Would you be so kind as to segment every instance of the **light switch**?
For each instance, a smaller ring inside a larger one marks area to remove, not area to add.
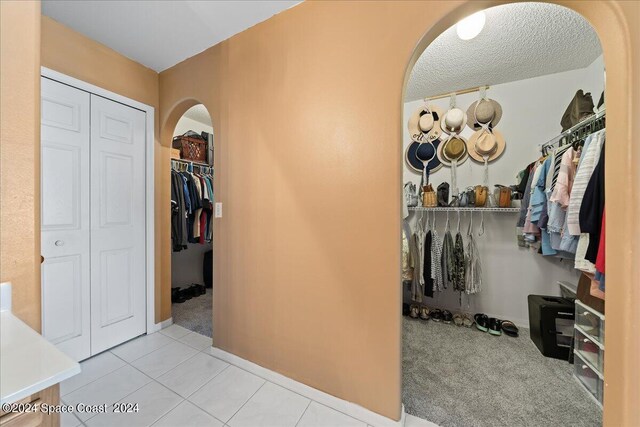
[[[216,202],[215,205],[215,218],[221,218],[222,216],[222,203],[220,202]]]

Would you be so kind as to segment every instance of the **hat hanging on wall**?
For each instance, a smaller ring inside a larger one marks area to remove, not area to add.
[[[489,128],[494,128],[499,122],[502,116],[502,107],[497,101],[487,98],[481,98],[470,105],[467,111],[467,124],[472,130],[480,130],[483,124],[489,124]]]
[[[440,138],[442,132],[440,126],[440,124],[443,113],[441,109],[433,105],[430,105],[426,104],[417,109],[410,117],[408,123],[408,130],[412,141],[420,142],[427,141],[434,141]]]
[[[441,163],[446,166],[450,166],[453,161],[458,165],[462,164],[469,156],[469,152],[467,146],[467,142],[464,137],[457,135],[451,136],[445,141],[439,144],[438,149],[437,156]]]
[[[441,168],[442,164],[439,158],[436,154],[438,149],[441,144],[440,140],[436,139],[430,143],[423,143],[412,141],[407,148],[405,152],[405,161],[411,170],[417,173],[422,174],[424,167],[424,160],[428,161],[427,165],[429,173],[433,173]]]
[[[500,157],[504,153],[506,146],[506,142],[503,135],[499,130],[494,129],[489,132],[483,130],[479,130],[473,133],[467,143],[469,154],[470,157],[477,162],[484,163],[484,157],[487,156],[487,162],[493,161]]]
[[[496,101],[486,98],[484,89],[480,99],[472,104],[468,111],[469,111],[472,117],[468,121],[477,129],[468,140],[468,150],[472,159],[482,163],[488,163],[500,157],[506,148],[506,142],[502,133],[495,129],[502,115],[502,109]]]
[[[445,132],[450,135],[455,135],[460,133],[464,128],[466,124],[467,120],[467,114],[462,110],[454,106],[447,111],[443,117],[441,121],[441,129]]]

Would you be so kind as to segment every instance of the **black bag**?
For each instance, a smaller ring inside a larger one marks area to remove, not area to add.
[[[210,251],[205,252],[203,262],[203,275],[204,283],[206,288],[212,288],[212,276],[213,272],[212,257],[212,250],[208,250]]]
[[[439,207],[444,207],[448,206],[449,202],[449,183],[445,182],[442,182],[437,188],[437,203]]]

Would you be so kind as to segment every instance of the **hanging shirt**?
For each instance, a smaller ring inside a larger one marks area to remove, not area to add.
[[[581,232],[589,234],[589,244],[585,256],[588,261],[595,264],[597,257],[600,244],[600,239],[602,220],[605,202],[605,151],[603,146],[600,152],[600,157],[586,189],[579,215]]]
[[[600,156],[601,147],[604,142],[605,131],[601,130],[593,134],[591,142],[580,160],[570,196],[569,206],[567,212],[567,225],[569,233],[573,235],[580,235],[581,231],[580,228],[579,215],[580,209],[586,188]]]
[[[433,297],[434,293],[434,281],[431,275],[431,266],[432,256],[431,252],[432,242],[432,233],[429,229],[425,236],[424,251],[425,249],[424,260],[424,267],[423,271],[424,281],[424,295],[429,297]]]
[[[431,275],[433,282],[434,291],[444,291],[444,286],[443,275],[441,262],[442,254],[442,242],[435,228],[432,230],[431,263]]]

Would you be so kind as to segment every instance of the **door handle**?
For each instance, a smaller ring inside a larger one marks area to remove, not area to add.
[[[41,265],[43,263],[45,259],[44,256],[41,255]]]
[[[64,241],[60,240],[57,240],[54,242],[55,246],[56,246],[61,247],[59,246],[64,246]]]

